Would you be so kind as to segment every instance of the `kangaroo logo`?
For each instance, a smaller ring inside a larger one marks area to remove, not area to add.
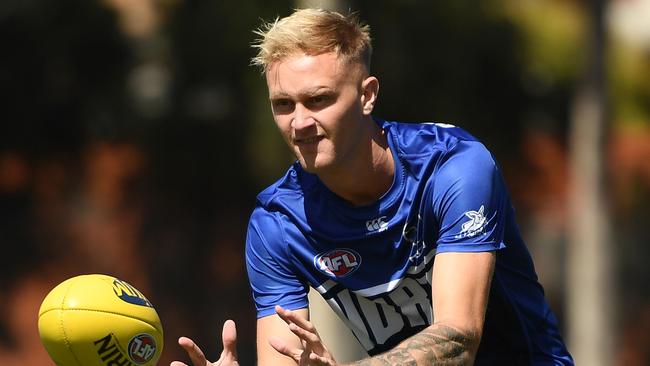
[[[474,236],[482,232],[486,225],[487,221],[486,217],[484,215],[484,206],[482,205],[478,211],[469,211],[464,214],[470,220],[462,224],[460,233],[455,238],[461,238]]]

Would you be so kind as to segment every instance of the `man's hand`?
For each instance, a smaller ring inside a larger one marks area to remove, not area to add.
[[[224,324],[222,334],[223,350],[219,359],[213,363],[209,362],[205,357],[201,349],[191,339],[184,337],[179,338],[178,342],[180,346],[186,350],[192,362],[193,366],[240,366],[237,360],[236,347],[236,327],[234,321],[228,319]],[[189,366],[181,361],[175,361],[170,364],[170,366]]]
[[[334,366],[338,365],[334,358],[323,343],[315,328],[310,322],[296,314],[296,313],[276,305],[275,309],[280,318],[286,322],[293,333],[301,339],[302,349],[290,347],[286,342],[279,338],[270,338],[269,342],[272,347],[280,353],[293,359],[300,366],[310,366],[314,365],[323,366]]]

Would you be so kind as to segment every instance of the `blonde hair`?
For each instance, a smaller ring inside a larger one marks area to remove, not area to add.
[[[254,33],[261,37],[251,46],[259,51],[250,64],[261,67],[263,72],[267,71],[271,63],[278,61],[295,54],[302,53],[309,55],[316,55],[329,52],[335,52],[346,60],[361,63],[369,70],[372,50],[369,26],[361,23],[355,13],[345,16],[336,12],[319,9],[299,9],[289,16],[264,24]]]

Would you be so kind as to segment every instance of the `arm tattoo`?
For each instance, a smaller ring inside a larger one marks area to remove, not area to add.
[[[432,365],[459,366],[470,365],[473,361],[473,351],[478,347],[479,334],[464,333],[457,329],[444,325],[438,324],[432,326],[409,338],[388,352],[350,364],[356,366],[380,366],[403,365],[409,366]]]

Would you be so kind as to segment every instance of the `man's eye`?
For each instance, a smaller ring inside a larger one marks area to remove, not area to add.
[[[274,109],[281,109],[285,110],[292,107],[294,103],[287,99],[279,99],[277,100],[272,101],[272,105]]]
[[[322,105],[328,102],[331,99],[326,95],[318,95],[310,97],[310,103],[314,105]]]

